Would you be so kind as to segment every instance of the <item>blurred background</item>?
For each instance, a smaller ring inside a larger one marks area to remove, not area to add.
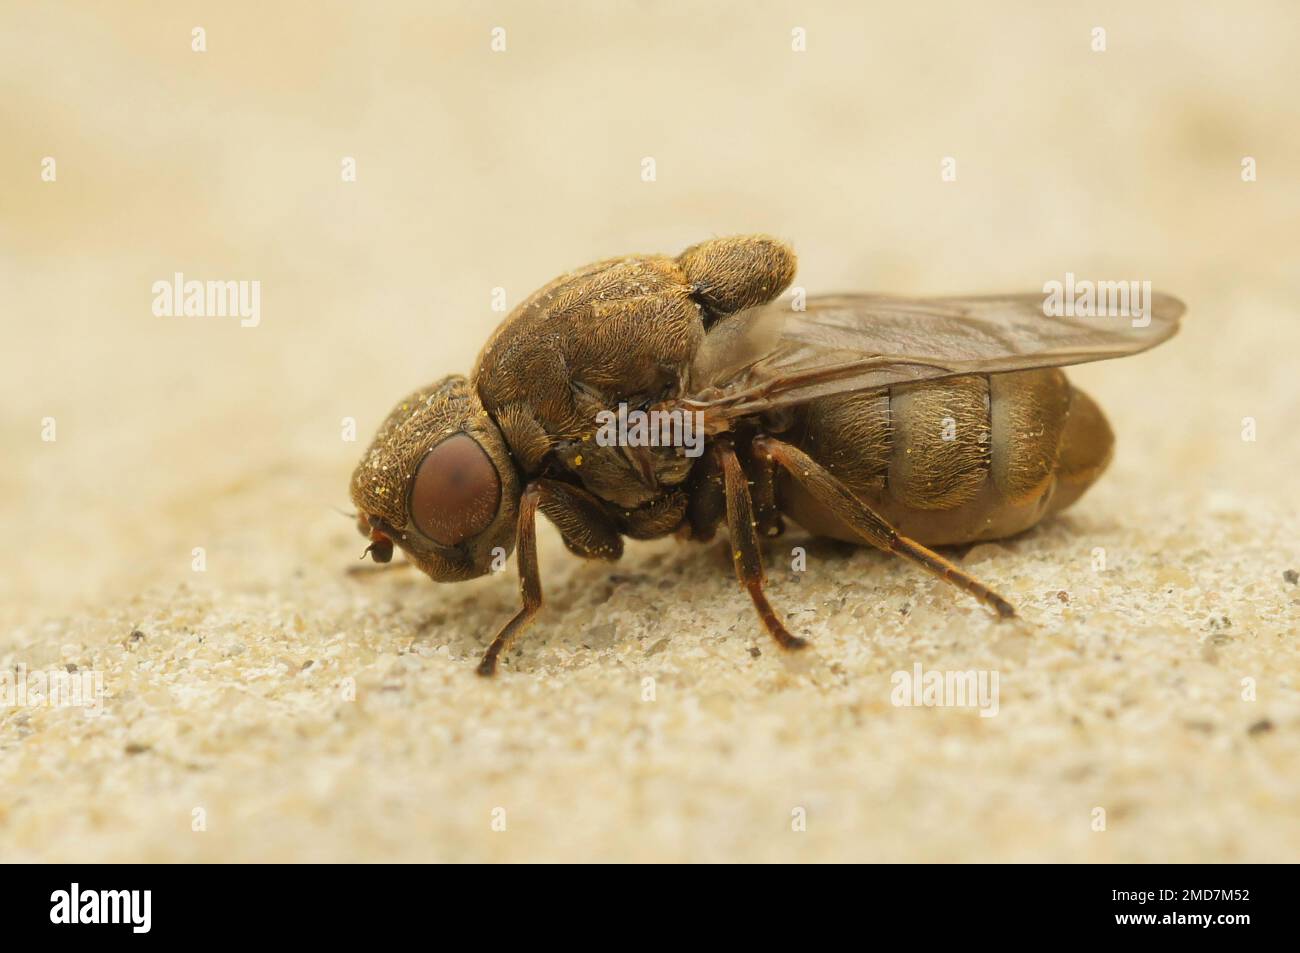
[[[1146,280],[1189,303],[1182,335],[1150,355],[1076,371],[1112,418],[1120,454],[1096,504],[1112,526],[1129,525],[1163,505],[1164,524],[1215,507],[1241,514],[1243,529],[1295,518],[1300,280],[1300,62],[1294,52],[1300,13],[1292,2],[999,4],[561,3],[144,2],[114,5],[14,0],[0,11],[0,313],[3,317],[0,508],[11,539],[0,557],[0,653],[38,665],[67,657],[66,646],[114,646],[136,621],[198,594],[241,639],[253,638],[260,612],[289,590],[310,631],[342,631],[310,610],[345,591],[349,606],[377,599],[342,577],[364,543],[331,507],[348,508],[347,477],[378,422],[400,396],[448,372],[467,372],[500,314],[491,310],[494,287],[513,305],[556,274],[607,255],[677,251],[705,237],[761,230],[791,241],[801,257],[797,284],[814,293],[849,289],[938,294],[1034,290],[1062,276]],[[188,279],[260,281],[261,321],[154,316],[152,284],[179,272]],[[474,582],[466,612],[483,599],[486,629],[514,603],[513,582]],[[406,582],[396,591],[435,610],[451,591]],[[491,633],[474,630],[445,636],[469,654]],[[1294,636],[1295,606],[1289,603],[1267,618]],[[564,562],[548,526],[542,561]],[[206,549],[207,573],[191,572],[193,547]],[[630,557],[668,561],[669,543]],[[1259,570],[1274,579],[1295,549]],[[720,569],[716,591],[742,604]],[[1245,417],[1256,421],[1257,441],[1241,439]],[[356,443],[342,439],[347,417],[357,420]],[[44,418],[56,421],[57,440],[42,440]],[[1258,180],[1242,181],[1245,158],[1253,158]],[[945,157],[955,159],[955,181],[940,176]],[[139,857],[120,843],[104,856]]]

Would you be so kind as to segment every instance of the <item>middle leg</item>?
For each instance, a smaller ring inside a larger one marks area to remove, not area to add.
[[[764,576],[759,539],[758,528],[746,475],[729,443],[719,442],[714,451],[721,459],[724,478],[729,539],[738,580],[749,594],[759,615],[768,631],[783,649],[801,649],[809,643],[791,634],[777,616],[769,603],[763,590]]]

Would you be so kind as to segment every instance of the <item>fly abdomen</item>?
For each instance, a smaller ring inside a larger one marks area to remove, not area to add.
[[[972,375],[901,385],[878,391],[825,397],[809,403],[797,432],[804,449],[905,535],[929,545],[954,544],[1013,535],[1030,527],[1045,515],[1073,502],[1104,468],[1110,452],[1110,433],[1099,410],[1055,368],[988,375]],[[786,478],[779,483],[781,508],[810,532],[853,541],[857,538]]]
[[[893,500],[903,507],[923,511],[951,511],[976,499],[990,475],[990,397],[989,378],[982,376],[964,376],[937,381],[894,386],[890,391],[890,419],[893,427],[888,486]]]

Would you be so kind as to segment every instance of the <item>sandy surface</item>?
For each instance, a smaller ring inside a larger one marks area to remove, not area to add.
[[[3,322],[0,506],[10,541],[0,556],[1,670],[88,673],[104,688],[98,712],[33,704],[0,707],[0,860],[1295,860],[1300,854],[1300,601],[1297,503],[1300,324],[1300,126],[1295,121],[1297,11],[1289,4],[1103,5],[1064,15],[1017,3],[997,10],[810,12],[750,3],[690,17],[654,8],[567,5],[564,15],[448,4],[440,15],[351,13],[341,5],[158,3],[113,13],[91,4],[7,5],[0,15],[0,312]],[[1014,540],[956,555],[1021,607],[1024,625],[1002,625],[940,583],[878,554],[811,542],[806,572],[790,571],[792,538],[768,554],[771,598],[816,651],[793,661],[770,646],[718,548],[634,543],[620,565],[580,564],[545,525],[540,556],[549,606],[492,683],[472,675],[483,646],[516,605],[514,573],[442,588],[411,572],[348,576],[364,543],[337,512],[364,442],[398,396],[449,371],[467,370],[493,325],[492,288],[513,304],[557,272],[612,253],[676,250],[707,235],[771,231],[797,246],[802,287],[939,293],[1034,289],[1065,275],[1147,279],[1189,302],[1184,333],[1156,352],[1074,373],[1107,410],[1119,440],[1114,468],[1068,516]],[[154,316],[151,285],[180,271],[190,278],[261,281],[261,322]],[[914,667],[998,672],[998,713],[891,704],[891,675]],[[357,182],[341,182],[342,157],[357,158]],[[1107,27],[1107,52],[1088,49],[1096,25]],[[193,26],[207,29],[207,53],[190,50]],[[957,158],[957,181],[940,181],[942,157]],[[1257,159],[1258,182],[1241,181],[1242,157]],[[807,28],[807,52],[790,51],[794,26]],[[44,156],[57,159],[57,181],[41,181]],[[504,24],[508,50],[488,48]]]

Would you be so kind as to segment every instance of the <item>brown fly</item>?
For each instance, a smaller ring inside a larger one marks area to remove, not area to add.
[[[745,236],[705,241],[674,257],[637,255],[605,260],[559,277],[524,301],[493,333],[469,378],[453,375],[408,395],[390,413],[352,476],[351,494],[373,558],[387,562],[395,546],[436,582],[483,576],[517,550],[522,606],[491,642],[477,670],[485,676],[543,604],[534,527],[539,509],[558,529],[568,549],[583,558],[618,559],[625,538],[709,540],[725,521],[738,577],[777,644],[795,650],[807,643],[789,632],[766,599],[759,538],[781,535],[786,516],[811,533],[870,545],[905,558],[966,591],[1004,617],[1015,615],[1009,602],[928,547],[1010,537],[1074,502],[1108,465],[1113,436],[1097,404],[1070,384],[1059,367],[1138,353],[1174,335],[1184,307],[1172,296],[1150,295],[1135,317],[1053,310],[1041,294],[943,298],[911,298],[855,294],[776,302],[796,272],[793,250],[770,236]]]

